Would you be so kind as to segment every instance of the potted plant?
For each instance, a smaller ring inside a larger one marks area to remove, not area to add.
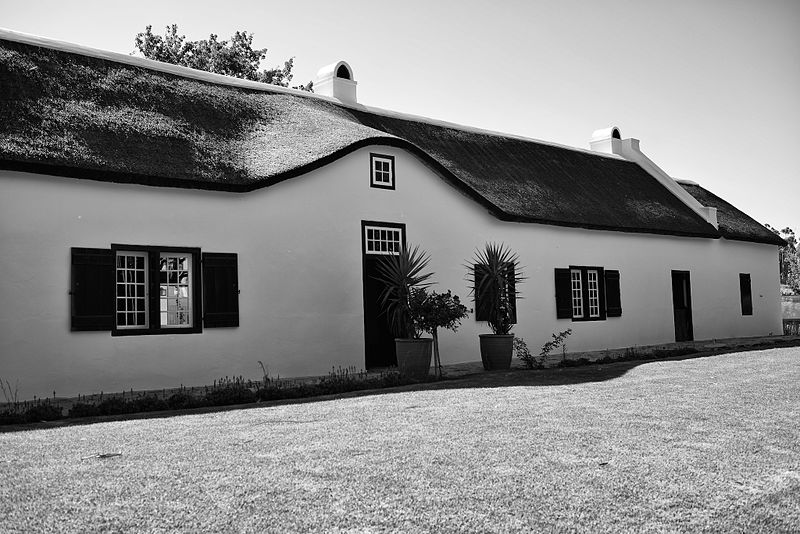
[[[469,309],[461,303],[458,296],[452,294],[450,290],[442,294],[434,292],[429,293],[424,289],[413,289],[411,297],[412,309],[417,318],[420,329],[431,334],[433,339],[434,366],[436,377],[440,379],[442,375],[438,344],[438,328],[443,328],[455,332],[463,319],[468,316]]]
[[[483,249],[476,250],[473,260],[467,267],[469,280],[473,282],[472,293],[476,307],[476,319],[486,321],[493,333],[480,335],[480,347],[483,364],[486,370],[510,368],[513,350],[513,336],[510,332],[516,320],[516,301],[519,297],[517,287],[524,279],[520,267],[518,255],[501,243],[487,243]]]
[[[417,310],[412,297],[414,290],[422,290],[432,284],[428,281],[432,274],[424,271],[430,260],[430,256],[416,245],[413,249],[406,245],[397,254],[384,256],[378,264],[378,280],[385,285],[380,297],[380,305],[388,315],[390,326],[396,337],[395,343],[398,368],[401,373],[412,378],[423,379],[428,375],[431,361],[432,338],[421,338],[423,331],[420,327]]]

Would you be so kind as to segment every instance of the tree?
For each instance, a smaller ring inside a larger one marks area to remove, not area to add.
[[[235,33],[229,41],[219,41],[217,35],[211,34],[208,40],[187,41],[184,35],[179,35],[177,24],[168,25],[163,37],[152,32],[152,26],[148,25],[145,31],[136,35],[134,43],[137,50],[146,58],[206,71],[284,87],[288,86],[293,77],[292,73],[294,58],[289,58],[282,67],[259,70],[261,62],[265,59],[267,49],[253,49],[252,45],[253,35],[245,31]],[[306,85],[294,86],[293,88],[313,92],[313,82],[309,81]]]
[[[795,293],[800,293],[800,252],[798,239],[796,233],[789,227],[779,230],[767,224],[766,227],[783,238],[788,244],[779,249],[779,259],[780,283],[790,286]]]

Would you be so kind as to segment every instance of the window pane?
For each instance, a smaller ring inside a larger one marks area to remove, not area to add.
[[[159,304],[160,310],[160,322],[163,327],[192,327],[191,301],[192,293],[191,256],[165,253],[161,258],[165,260],[166,270],[161,276],[160,300]],[[183,312],[180,316],[177,312]]]
[[[595,317],[600,317],[599,294],[598,271],[594,270],[588,270],[587,274],[588,298],[589,302],[589,316],[594,318]]]
[[[573,314],[573,318],[583,318],[583,300],[582,291],[581,270],[575,269],[571,271],[572,302]]]
[[[146,327],[147,293],[146,285],[147,271],[147,252],[117,252],[117,286],[116,291],[117,299],[116,308],[118,312],[116,318],[118,327]]]

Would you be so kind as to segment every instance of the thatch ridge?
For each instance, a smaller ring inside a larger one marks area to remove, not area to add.
[[[596,229],[716,238],[721,234],[633,162],[532,140],[340,105],[323,98],[310,98],[282,90],[254,89],[214,83],[86,55],[0,39],[0,167],[115,182],[245,192],[299,176],[365,146],[390,145],[412,152],[455,187],[500,219]],[[741,238],[751,240],[751,232]]]

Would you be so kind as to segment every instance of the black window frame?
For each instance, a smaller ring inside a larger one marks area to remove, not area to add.
[[[556,319],[569,319],[575,322],[585,322],[604,321],[610,318],[622,316],[622,304],[620,282],[620,272],[615,269],[606,269],[605,267],[595,266],[570,265],[566,268],[555,268],[555,285]],[[595,317],[590,317],[588,271],[596,271],[598,275],[598,295],[599,315]],[[581,283],[581,298],[583,317],[573,317],[572,288],[572,271],[580,271]]]
[[[395,161],[395,156],[376,153],[370,153],[370,187],[379,189],[390,190],[395,190],[396,186]],[[375,182],[375,160],[379,158],[385,160],[389,160],[389,165],[390,183]]]
[[[106,331],[115,336],[190,334],[202,332],[204,328],[239,327],[238,255],[234,253],[203,252],[197,247],[139,245],[114,243],[107,248],[70,247],[70,331]],[[190,327],[161,327],[160,322],[160,285],[158,276],[160,261],[155,261],[163,253],[174,253],[191,255],[191,281],[193,322]],[[116,298],[117,288],[117,252],[143,252],[147,254],[147,275],[148,327],[119,328],[117,324]]]

